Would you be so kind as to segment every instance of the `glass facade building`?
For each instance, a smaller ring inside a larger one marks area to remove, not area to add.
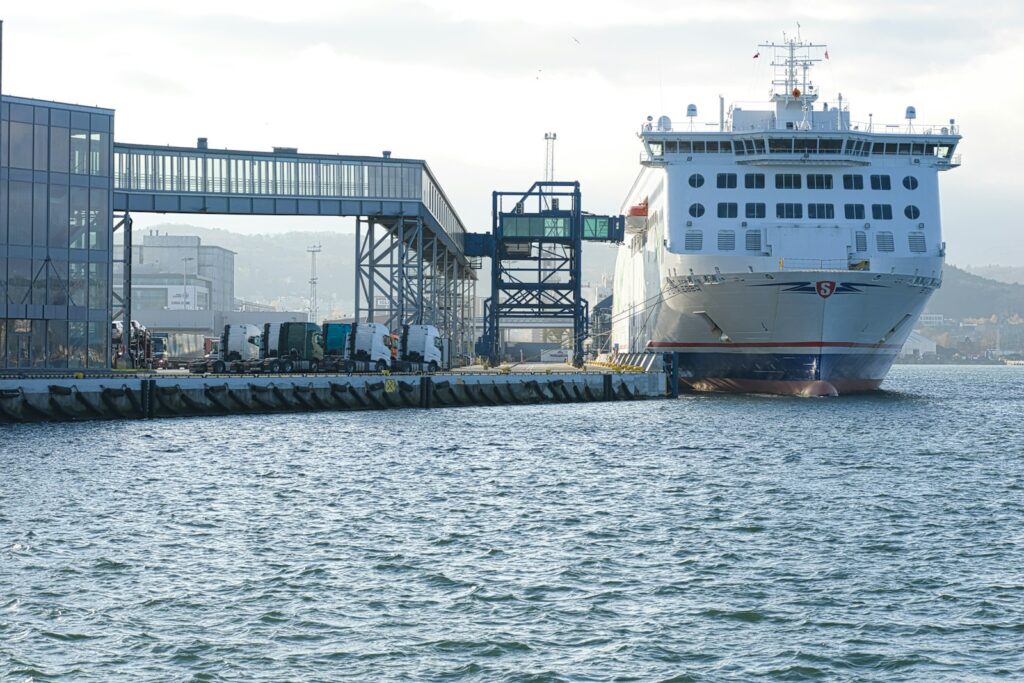
[[[109,368],[110,363],[113,155],[114,110],[4,96],[0,105],[0,370]]]

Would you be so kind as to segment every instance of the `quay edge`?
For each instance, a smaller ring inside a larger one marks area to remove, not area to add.
[[[276,375],[272,376],[182,375],[147,374],[76,378],[70,377],[0,378],[0,423],[156,418],[297,412],[367,410],[472,406],[499,406],[538,403],[575,403],[662,398],[666,397],[666,373],[539,372],[535,373],[466,373],[427,375]]]

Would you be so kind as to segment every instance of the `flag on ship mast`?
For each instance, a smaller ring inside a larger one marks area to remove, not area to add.
[[[829,54],[827,50],[825,50],[824,54],[824,58],[827,60],[829,60]]]
[[[759,58],[760,55],[759,50],[753,55],[753,59],[755,59]]]

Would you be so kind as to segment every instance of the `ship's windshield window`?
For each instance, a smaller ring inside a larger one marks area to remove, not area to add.
[[[732,151],[732,143],[729,141],[723,141],[719,143],[720,145],[720,151],[724,153],[728,153]]]
[[[861,204],[845,204],[844,207],[845,218],[851,220],[863,220],[865,217],[865,207]]]
[[[700,203],[692,203],[689,208],[689,213],[692,217],[699,218],[703,216],[705,212],[705,207]]]
[[[900,143],[898,146],[898,154],[903,155],[910,155],[910,143]]]
[[[875,220],[892,220],[892,206],[888,204],[872,204],[872,218]]]
[[[745,237],[745,246],[748,251],[761,251],[761,232],[758,230],[751,230],[746,232]]]
[[[833,177],[829,174],[807,174],[807,189],[833,189]]]
[[[895,155],[897,152],[897,143],[885,143],[885,155]]]
[[[737,187],[737,174],[733,173],[718,173],[716,179],[718,188],[733,189]]]
[[[718,232],[718,249],[722,251],[730,251],[735,249],[735,231],[731,230],[722,230]]]
[[[871,175],[871,190],[891,190],[891,181],[889,175]]]
[[[684,249],[694,251],[702,249],[703,233],[700,231],[687,231],[685,234]]]
[[[812,154],[817,153],[817,139],[800,138],[795,140],[795,153],[805,153]]]
[[[917,178],[913,176],[905,176],[902,182],[904,187],[909,190],[916,190],[919,184]]]
[[[662,142],[650,142],[649,145],[652,155],[657,156],[662,156]]]
[[[694,173],[690,176],[688,181],[690,186],[694,188],[700,188],[704,183],[704,179],[702,175]]]
[[[876,233],[876,247],[879,252],[894,252],[894,241],[892,232],[883,231]]]
[[[782,219],[798,219],[802,218],[802,204],[796,203],[777,203],[776,208],[776,217]]]
[[[867,237],[865,232],[861,231],[857,231],[855,234],[855,250],[858,252],[867,252]]]
[[[677,141],[665,141],[665,154],[677,153]]]
[[[918,207],[914,205],[909,205],[905,207],[904,213],[907,218],[913,220],[917,220],[920,216],[920,211]]]
[[[936,145],[929,143],[925,145],[925,155],[932,156],[936,155]]]
[[[679,141],[678,145],[678,149],[679,153],[692,153],[692,145],[690,141]]]
[[[738,207],[737,203],[721,202],[717,206],[717,213],[719,218],[736,218],[738,214]]]
[[[775,185],[776,189],[801,189],[801,176],[798,174],[775,174]]]
[[[693,144],[693,153],[705,153],[705,141],[695,141],[691,144]]]
[[[879,154],[879,155],[884,153],[884,147],[885,147],[884,143],[874,143],[872,149],[872,154]]]
[[[747,173],[745,176],[745,188],[750,189],[763,189],[765,186],[765,177],[763,173]]]
[[[924,155],[924,144],[920,143],[914,143],[912,146],[912,155]]]
[[[769,138],[769,149],[770,153],[791,153],[793,150],[793,138]]]
[[[843,176],[843,186],[845,190],[862,190],[864,186],[863,181],[863,176],[857,175],[847,174]]]
[[[765,153],[765,143],[764,139],[757,138],[753,141],[755,152],[761,154]]]
[[[763,203],[745,203],[745,218],[766,218],[766,205]]]
[[[842,149],[843,140],[839,139],[821,139],[819,142],[819,151],[822,153],[840,153]]]
[[[834,219],[834,207],[832,204],[818,203],[808,204],[808,217],[812,219]]]
[[[924,234],[920,232],[911,232],[908,236],[908,242],[909,250],[913,253],[922,253],[926,252],[926,243]]]
[[[706,149],[708,153],[718,153],[719,142],[715,141],[708,141],[706,144]]]

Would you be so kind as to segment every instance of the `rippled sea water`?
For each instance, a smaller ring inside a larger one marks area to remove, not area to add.
[[[0,680],[141,681],[515,680],[983,680],[1024,678],[1024,367],[896,367],[879,394],[831,399],[704,395],[669,401],[0,427]]]

